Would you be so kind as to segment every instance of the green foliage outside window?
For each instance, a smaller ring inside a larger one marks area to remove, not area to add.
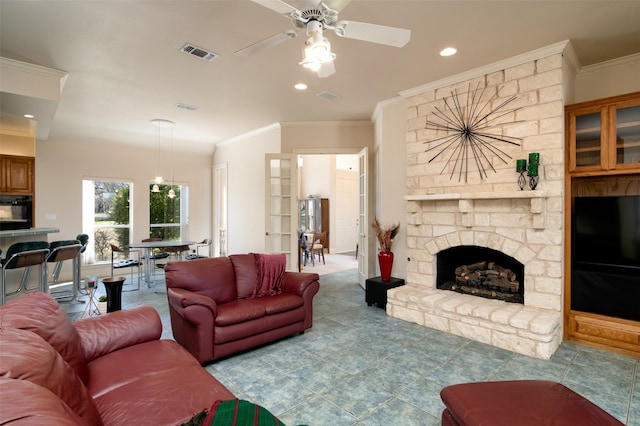
[[[160,238],[164,240],[180,240],[180,218],[181,216],[180,185],[159,185],[160,192],[150,192],[150,206],[149,210],[150,218],[150,237],[155,238]],[[173,188],[175,195],[174,199],[169,197],[169,191]]]

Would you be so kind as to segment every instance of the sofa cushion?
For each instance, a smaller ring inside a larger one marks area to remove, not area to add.
[[[0,333],[0,377],[30,381],[51,391],[81,417],[86,424],[95,425],[102,425],[101,420],[93,401],[80,379],[52,346],[35,333],[26,330],[3,328]]]
[[[259,303],[254,299],[242,299],[218,306],[218,312],[215,321],[215,326],[227,326],[263,317],[267,313],[263,304]]]
[[[107,426],[138,425],[170,425],[175,426],[187,421],[193,414],[209,407],[212,401],[234,399],[234,395],[200,365],[194,365],[182,366],[180,359],[174,359],[175,367],[169,370],[165,370],[160,374],[134,377],[130,382],[102,394],[95,398],[95,402],[102,416],[103,424]]]
[[[237,290],[235,282],[235,274],[233,266],[229,257],[213,258],[197,259],[188,261],[170,262],[165,265],[165,271],[166,285],[170,288],[174,287],[186,289],[213,299],[218,304],[223,304],[237,299]]]
[[[256,266],[256,260],[254,254],[236,254],[229,256],[233,264],[236,279],[237,293],[239,299],[249,298],[253,296],[256,287],[258,282],[258,276]]]
[[[11,301],[0,307],[0,327],[6,327],[22,329],[32,331],[41,337],[51,345],[73,369],[83,383],[87,383],[88,377],[88,368],[79,336],[68,315],[50,295],[40,292],[33,292]]]
[[[0,399],[1,403],[0,416],[0,424],[16,426],[25,425],[82,426],[87,425],[80,417],[55,395],[47,389],[25,380],[0,378]]]
[[[188,353],[184,348],[174,341],[168,340],[155,340],[127,347],[98,358],[89,363],[90,373],[90,381],[87,388],[91,397],[96,398],[117,388],[145,376],[163,374],[164,371],[175,368],[177,363],[184,368],[191,366],[200,366],[199,362]]]
[[[256,303],[260,303],[264,307],[266,315],[272,315],[292,310],[302,306],[303,304],[303,300],[300,296],[289,294],[280,294],[256,299]]]

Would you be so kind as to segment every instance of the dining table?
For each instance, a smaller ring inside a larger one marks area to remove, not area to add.
[[[152,282],[151,276],[151,272],[153,269],[153,249],[176,248],[184,246],[189,246],[197,243],[196,241],[178,240],[162,240],[160,241],[152,241],[133,243],[129,244],[131,248],[142,249],[145,251],[144,257],[145,263],[145,281],[150,288],[152,283],[156,283],[154,279]]]

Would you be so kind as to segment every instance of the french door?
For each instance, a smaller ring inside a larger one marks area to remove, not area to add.
[[[265,165],[265,249],[265,253],[284,253],[287,258],[287,270],[298,271],[298,238],[296,230],[298,226],[297,193],[297,154],[265,154]]]

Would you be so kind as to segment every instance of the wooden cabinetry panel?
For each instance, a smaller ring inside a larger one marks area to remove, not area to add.
[[[635,356],[640,356],[640,325],[636,322],[584,313],[572,311],[569,316],[568,326],[570,338],[569,340],[598,347],[604,347]]]
[[[31,157],[13,156],[7,155],[0,155],[0,173],[2,183],[0,186],[0,192],[4,194],[13,194],[34,195],[35,180],[34,175],[35,159]]]
[[[640,357],[640,322],[573,310],[571,304],[572,284],[572,217],[575,197],[602,196],[640,195],[640,92],[565,106],[566,171],[565,228],[565,299],[564,303],[565,317],[565,339],[576,342]]]

